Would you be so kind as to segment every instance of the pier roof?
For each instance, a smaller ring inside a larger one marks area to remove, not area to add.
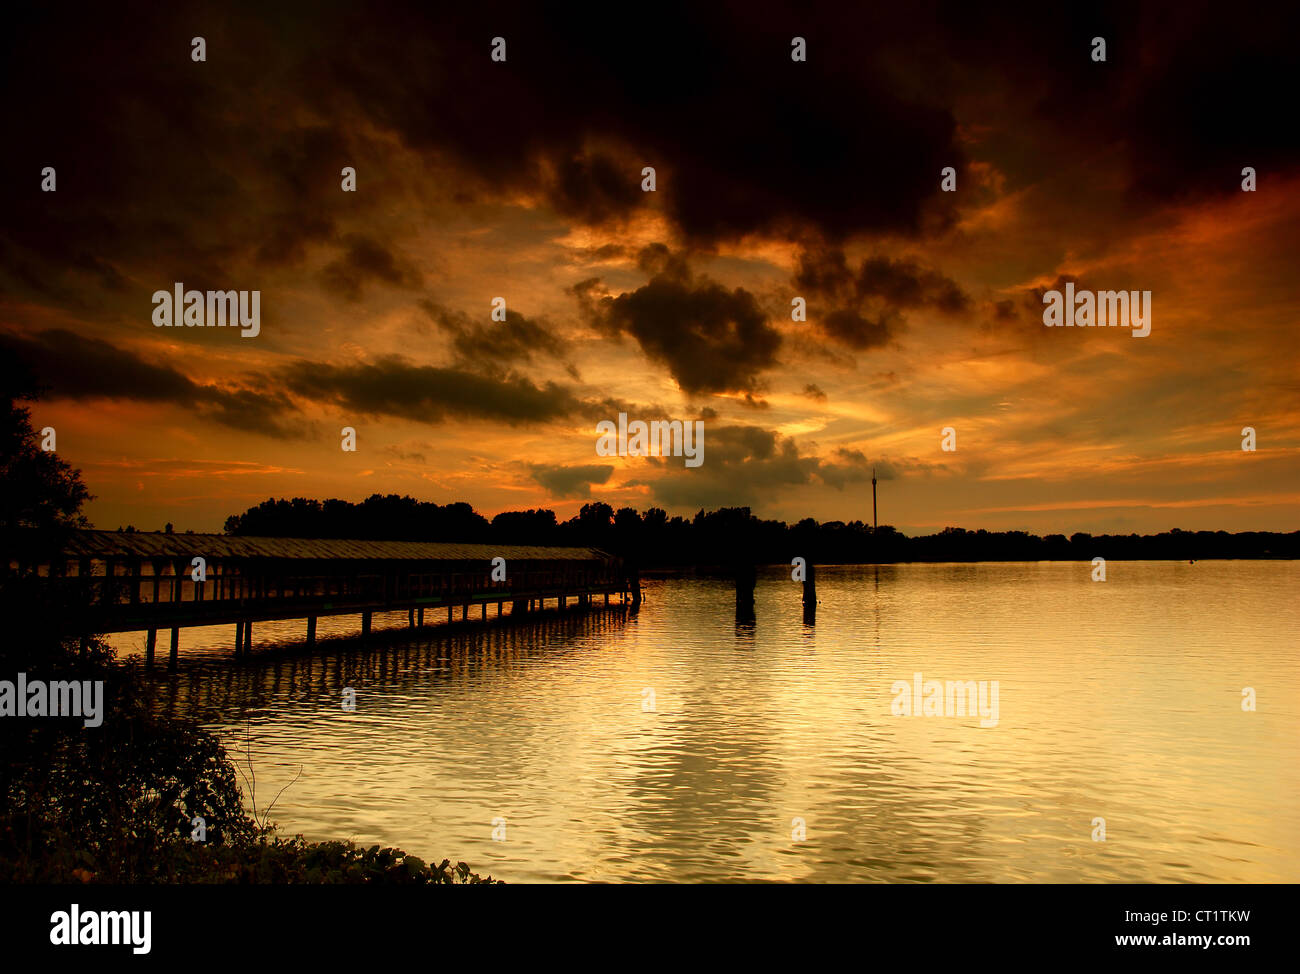
[[[109,558],[189,558],[198,554],[208,558],[321,559],[388,561],[489,561],[496,556],[511,560],[550,561],[609,561],[611,556],[595,548],[448,543],[438,542],[250,537],[215,534],[78,530],[62,549],[68,557]]]

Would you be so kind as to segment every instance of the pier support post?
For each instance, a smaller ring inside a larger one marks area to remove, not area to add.
[[[365,636],[369,636],[371,632],[372,616],[372,612],[368,611],[364,611],[362,614],[362,634]]]
[[[807,562],[805,577],[803,584],[803,622],[807,625],[815,625],[817,601],[815,578],[815,569],[813,563]]]
[[[236,622],[234,649],[234,654],[236,658],[242,656],[243,644],[243,628],[244,624],[241,620]]]
[[[408,625],[411,629],[415,627],[415,608],[408,608]]]
[[[527,611],[525,600],[514,600],[512,603],[512,607],[511,618],[525,614]]]
[[[152,667],[154,663],[157,637],[157,629],[151,629],[147,631],[146,646],[146,666]]]
[[[422,606],[417,612],[417,625],[422,628],[425,624],[424,620],[425,610]]]
[[[314,648],[316,640],[316,636],[317,616],[309,616],[307,622],[307,633],[306,642],[309,650]]]
[[[169,670],[176,670],[178,665],[179,635],[180,630],[177,626],[171,629],[169,659],[168,666]]]
[[[754,597],[754,591],[756,584],[756,569],[752,563],[742,563],[737,565],[735,577],[736,583],[736,623],[752,623],[756,621]]]
[[[252,621],[248,620],[244,622],[244,655],[247,656],[251,654],[251,643]]]
[[[609,604],[609,593],[605,591],[604,596],[604,604],[607,608]]]
[[[454,620],[454,607],[450,605],[448,607],[448,624],[451,624]]]
[[[487,618],[487,603],[481,603],[481,617],[484,622]]]

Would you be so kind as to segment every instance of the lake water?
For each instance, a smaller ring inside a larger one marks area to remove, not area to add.
[[[302,769],[271,815],[284,833],[398,846],[427,860],[465,860],[475,871],[511,881],[1300,882],[1300,562],[1109,562],[1106,582],[1092,582],[1090,564],[1062,563],[821,567],[816,626],[802,623],[799,585],[775,567],[759,573],[756,626],[737,627],[731,585],[708,579],[648,580],[642,612],[571,613],[517,626],[394,637],[389,645],[332,644],[314,654],[264,651],[237,665],[230,660],[234,627],[183,632],[180,672],[155,679],[160,708],[196,716],[222,736],[241,765],[251,754],[259,811]],[[895,716],[895,680],[911,686],[918,671],[924,681],[998,681],[996,725],[980,716]],[[256,640],[303,638],[300,622],[258,626]],[[321,621],[322,636],[358,625],[347,618]],[[122,650],[137,650],[143,635],[114,637]],[[356,689],[356,711],[341,708],[344,687]],[[1242,710],[1247,686],[1257,694],[1257,711]]]

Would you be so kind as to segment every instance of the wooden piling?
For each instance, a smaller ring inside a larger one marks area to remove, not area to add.
[[[307,620],[307,633],[306,642],[309,650],[315,647],[316,638],[317,616],[309,616]]]
[[[744,562],[737,565],[735,574],[736,594],[736,623],[752,623],[756,621],[754,594],[756,583],[756,569],[752,563]]]
[[[425,611],[425,607],[419,607],[417,614],[417,625],[422,628],[424,627],[425,623],[424,619]]]
[[[362,614],[362,634],[366,636],[370,635],[372,622],[372,612],[368,611],[364,611]]]
[[[236,658],[241,657],[243,648],[243,629],[244,623],[238,620],[235,625],[234,654]]]
[[[252,636],[251,638],[252,628],[252,620],[244,621],[244,655],[247,656],[251,654]]]
[[[177,669],[178,665],[179,637],[180,629],[176,627],[171,629],[170,646],[168,668],[173,671]]]
[[[146,648],[146,666],[153,666],[155,657],[157,629],[151,629],[147,631]]]
[[[812,563],[808,562],[805,567],[805,578],[803,582],[803,620],[806,625],[814,625],[816,620],[817,597],[815,579],[815,569]]]

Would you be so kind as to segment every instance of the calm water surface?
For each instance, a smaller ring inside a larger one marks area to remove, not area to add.
[[[799,586],[775,568],[760,575],[755,627],[734,624],[734,590],[719,580],[648,581],[641,613],[571,614],[504,628],[431,634],[382,646],[335,643],[314,655],[265,651],[239,666],[229,662],[234,627],[184,632],[181,672],[156,678],[160,708],[196,716],[221,735],[241,763],[251,755],[260,810],[302,769],[272,813],[284,833],[398,846],[425,859],[466,860],[475,871],[514,881],[716,881],[739,880],[981,882],[1300,882],[1300,598],[1300,562],[1109,563],[1106,583],[1092,583],[1090,564],[1067,563],[821,567],[817,625],[802,624]],[[979,716],[893,716],[891,687],[920,671],[926,680],[999,680],[998,723],[981,728]],[[303,622],[258,626],[257,640],[302,639]],[[356,629],[357,619],[321,620],[321,635]],[[1242,688],[1257,690],[1258,711],[1242,712]],[[358,691],[355,713],[340,708],[344,686]],[[117,637],[120,649],[136,651],[143,635]],[[795,818],[805,822],[806,841],[791,840]],[[1091,838],[1098,817],[1105,819],[1106,842]],[[502,819],[506,841],[493,841],[494,821]]]

